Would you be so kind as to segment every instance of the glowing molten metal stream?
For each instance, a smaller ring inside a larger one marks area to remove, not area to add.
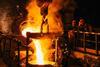
[[[54,60],[53,56],[54,57],[55,50],[56,49],[52,48],[51,44],[52,46],[52,40],[54,40],[49,37],[51,36],[47,36],[43,37],[39,38],[41,39],[36,39],[32,38],[32,42],[28,45],[34,50],[31,58],[33,59],[30,61],[28,61],[32,64],[43,64],[41,65],[46,64],[54,64]],[[41,31],[41,26],[43,22],[42,23],[42,18],[43,18],[41,14],[40,7],[37,6],[36,0],[31,0],[29,4],[28,4],[26,8],[28,12],[27,16],[27,20],[26,18],[24,23],[23,21],[20,25],[20,27],[19,27],[21,32],[24,37],[28,37],[26,35],[27,32],[35,33],[39,33],[42,34],[40,33]],[[48,31],[47,29],[48,27],[49,24],[49,33],[61,32],[62,34],[63,30],[62,23],[60,15],[57,13],[55,12],[57,12],[56,8],[57,8],[57,5],[54,4],[56,4],[56,0],[54,0],[50,5],[48,8],[48,15],[46,17],[47,20],[44,19],[45,22],[47,21],[48,23],[44,23],[43,26],[42,33],[47,33]],[[56,7],[54,7],[55,5]]]
[[[34,43],[36,50],[35,49],[36,53],[35,51],[36,55],[36,59],[35,63],[38,64],[44,64],[44,54],[43,54],[41,45],[39,40],[38,39],[36,40],[37,39],[32,39],[33,44]],[[37,31],[33,30],[33,28],[31,27],[25,27],[27,28],[23,29],[22,34],[24,37],[28,37],[26,35],[27,32],[31,32],[32,33]]]
[[[36,50],[36,59],[37,57],[36,63],[40,64],[44,64],[44,62],[43,59],[44,61],[43,57],[43,53],[41,48],[41,44],[40,44],[39,40],[33,40],[35,44]]]

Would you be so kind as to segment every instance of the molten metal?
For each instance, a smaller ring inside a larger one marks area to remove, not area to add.
[[[28,32],[35,33],[39,33],[39,34],[43,33],[47,33],[46,36],[42,37],[41,38],[41,35],[39,39],[31,38],[32,41],[29,45],[29,47],[31,47],[33,51],[32,55],[31,56],[31,60],[29,60],[30,65],[31,64],[35,64],[44,65],[44,64],[46,65],[50,64],[53,65],[56,63],[54,62],[55,60],[54,56],[55,58],[54,52],[55,54],[55,48],[52,48],[53,41],[51,41],[55,38],[53,37],[57,35],[52,34],[54,35],[49,35],[49,33],[60,33],[58,32],[62,33],[63,31],[61,19],[59,15],[54,15],[55,14],[54,11],[52,15],[52,11],[50,10],[49,9],[49,3],[52,2],[51,0],[47,0],[47,1],[51,1],[49,2],[44,2],[44,6],[43,4],[42,7],[38,6],[37,4],[37,0],[31,0],[31,1],[26,8],[28,12],[27,19],[21,24],[20,25],[20,30],[23,36],[26,37],[27,37],[26,34]],[[33,37],[37,36],[37,34],[32,36],[35,36]],[[43,11],[45,10],[48,12]],[[43,10],[42,8],[43,6]],[[42,14],[41,12],[42,10]],[[52,36],[53,38],[51,38]]]

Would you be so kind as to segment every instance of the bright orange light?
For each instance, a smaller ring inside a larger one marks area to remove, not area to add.
[[[26,34],[28,32],[32,32],[30,33],[34,32],[32,28],[30,27],[26,27],[28,28],[23,29],[22,34],[23,36],[27,37]]]
[[[40,30],[33,28],[31,25],[30,27],[26,27],[22,30],[22,34],[24,37],[28,37],[26,35],[27,32],[34,33],[35,31],[35,33],[39,31]]]
[[[53,64],[55,63],[50,61],[54,61],[54,57],[53,59],[55,50],[54,48],[52,49],[51,47],[52,41],[51,37],[50,39],[49,36],[44,36],[46,37],[40,37],[42,38],[35,40],[37,39],[32,39],[32,42],[28,45],[31,45],[32,49],[35,51],[32,56],[33,60],[30,60],[32,61],[28,63],[35,64],[33,63],[38,64]],[[27,16],[27,20],[26,18],[24,23],[23,21],[20,25],[20,27],[19,27],[21,32],[24,37],[28,37],[26,35],[27,32],[36,33],[40,33],[41,31],[42,17],[40,9],[41,8],[37,6],[36,0],[30,0],[30,2],[27,6],[26,8],[28,13]],[[61,32],[62,34],[63,30],[62,23],[60,15],[57,13],[55,12],[57,11],[55,7],[54,9],[55,3],[55,1],[53,1],[52,5],[51,3],[48,9],[48,15],[46,17],[48,20],[49,29],[49,33],[56,32]],[[47,25],[45,25],[47,24],[43,25],[43,33],[47,32]]]
[[[41,45],[39,41],[40,40],[33,40],[35,44],[36,50],[36,60],[37,58],[36,63],[39,64],[44,64],[44,58],[43,60],[44,57]]]
[[[51,57],[55,57],[54,56],[55,49],[51,49],[50,47],[51,43],[51,39],[45,38],[41,38],[39,39],[32,39],[32,40],[31,44],[29,44],[34,50],[34,55],[32,56],[34,60],[29,61],[30,64],[37,64],[42,65],[49,64],[54,65],[55,63],[53,60],[55,59]],[[34,45],[34,46],[33,47],[33,45]]]

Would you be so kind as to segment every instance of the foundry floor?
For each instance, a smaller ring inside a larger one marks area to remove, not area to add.
[[[79,52],[75,51],[74,50],[74,54],[76,58],[84,58],[84,53]],[[0,58],[0,67],[8,67],[4,62],[1,56]],[[90,57],[94,58],[92,57],[96,58],[98,57],[92,56]],[[99,55],[99,57],[100,57],[100,56]],[[72,59],[72,61],[73,61],[73,60]],[[70,60],[70,62],[71,62],[71,61]]]
[[[0,56],[0,67],[7,67],[7,66],[4,62],[2,58]]]

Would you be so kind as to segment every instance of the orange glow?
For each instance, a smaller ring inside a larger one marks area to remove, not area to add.
[[[47,36],[48,37],[43,37],[39,39],[32,39],[32,41],[29,45],[29,48],[30,46],[33,50],[34,48],[34,54],[32,55],[32,59],[34,60],[29,61],[29,63],[34,64],[43,64],[41,65],[46,64],[52,64],[53,66],[54,62],[49,62],[53,60],[52,56],[53,57],[55,56],[53,55],[55,51],[54,47],[53,49],[51,48],[50,48],[52,43],[52,39],[51,39]],[[29,32],[34,32],[32,33],[37,32],[38,32],[38,29],[37,29],[30,27],[27,26],[27,27],[22,30],[22,35],[26,37],[26,33]]]
[[[27,20],[26,18],[24,23],[23,21],[20,25],[20,31],[21,31],[27,27],[27,26],[31,27],[30,26],[33,28],[38,29],[37,32],[38,32],[42,31],[40,30],[42,22],[42,15],[40,13],[40,7],[37,6],[36,0],[30,0],[30,2],[26,8],[27,12],[28,10]],[[55,0],[49,5],[48,10],[48,15],[45,17],[48,18],[49,30],[49,32],[62,32],[63,34],[63,27],[61,19],[61,15],[60,17],[59,13],[57,13],[58,9],[60,9],[59,5],[58,4],[60,3],[56,2],[58,3],[55,2],[59,0]],[[45,24],[43,27],[43,32],[47,32],[47,28]]]
[[[32,34],[33,31],[31,27],[23,29],[22,34],[22,35],[26,37],[26,33],[29,32],[31,32]]]
[[[54,61],[56,59],[52,58],[56,56],[54,56],[55,49],[53,48],[51,48],[52,42],[53,39],[49,38],[49,36],[44,36],[46,37],[42,37],[39,39],[32,39],[32,42],[28,45],[34,50],[34,54],[33,52],[31,59],[32,58],[31,62],[30,60],[29,63],[34,64],[54,64],[54,62],[50,62],[50,61]],[[26,35],[27,32],[36,33],[40,33],[41,29],[42,19],[42,17],[40,13],[40,7],[37,6],[36,1],[37,0],[29,0],[31,1],[27,6],[26,8],[28,12],[27,19],[26,18],[24,23],[23,21],[20,25],[20,27],[19,27],[21,32],[24,37],[28,37]],[[48,15],[45,17],[48,18],[49,32],[50,33],[54,32],[58,33],[56,32],[61,32],[62,34],[63,30],[62,24],[61,20],[60,15],[56,13],[56,10],[52,10],[54,11],[51,10],[56,8],[53,8],[53,7],[55,3],[52,3],[50,7],[49,6]],[[47,28],[45,24],[43,27],[43,33],[47,32]]]
[[[40,40],[33,40],[35,44],[36,52],[36,59],[37,57],[36,63],[40,64],[44,64],[44,56],[42,50],[41,45],[39,41]]]
[[[31,27],[26,27],[26,28],[22,30],[22,34],[24,37],[28,37],[26,35],[27,32],[35,33],[33,32],[38,32],[38,30],[34,29]]]
[[[34,49],[34,54],[32,55],[32,59],[35,59],[28,62],[31,64],[38,64],[42,65],[45,64],[49,64],[54,65],[55,64],[53,60],[55,59],[51,57],[55,57],[54,56],[55,49],[50,48],[52,43],[51,41],[52,40],[46,37],[44,37],[40,39],[32,39],[32,42],[28,45],[30,45],[30,47]]]

